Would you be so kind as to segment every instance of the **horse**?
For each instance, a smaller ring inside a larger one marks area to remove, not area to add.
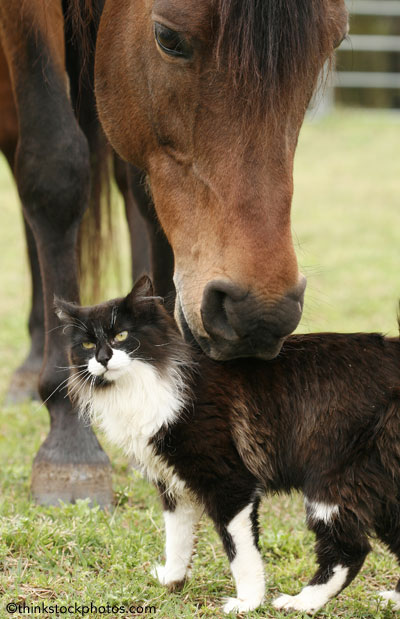
[[[45,335],[43,297],[40,269],[34,236],[24,215],[23,219],[32,294],[28,325],[30,340],[29,352],[12,376],[5,400],[8,405],[21,403],[28,399],[39,400],[38,387],[39,376],[43,361]],[[114,152],[112,169],[116,184],[123,198],[131,245],[131,274],[134,282],[141,273],[150,272],[150,247],[157,247],[155,242],[150,243],[156,233],[160,236],[154,217],[149,220],[146,204],[149,199],[143,188],[142,173],[131,165],[124,163]],[[104,165],[104,144],[99,148],[97,137],[99,126],[92,117],[94,109],[85,97],[86,108],[84,114],[81,105],[78,109],[81,117],[79,121],[88,138],[90,149],[96,165],[92,166],[92,173],[98,181],[93,197],[89,202],[90,212],[86,214],[87,220],[78,240],[83,242],[89,236],[86,243],[91,249],[79,242],[79,253],[89,252],[90,260],[85,260],[86,256],[79,255],[81,261],[80,270],[91,270],[91,296],[97,297],[100,292],[101,267],[108,255],[110,249],[98,241],[93,244],[93,236],[100,234],[101,220],[104,216],[100,209],[101,192],[97,185],[104,184],[98,164]],[[18,121],[7,62],[0,41],[0,148],[13,174],[15,154],[18,142]],[[169,281],[165,273],[158,277],[159,281]],[[141,215],[140,210],[147,216],[147,221]],[[107,211],[106,215],[109,220],[112,214]],[[109,200],[106,204],[108,210],[111,205]],[[83,97],[79,88],[79,98]]]
[[[71,43],[65,36],[65,27],[96,34],[95,88],[99,117],[106,136],[120,157],[144,172],[151,199],[143,201],[147,218],[154,221],[154,211],[165,235],[155,250],[153,269],[162,273],[161,287],[172,289],[171,272],[176,290],[175,315],[181,330],[215,360],[252,356],[270,360],[278,354],[286,336],[296,328],[302,313],[305,279],[299,272],[290,229],[293,159],[300,128],[320,71],[347,32],[348,14],[343,0],[201,0],[47,0],[0,0],[0,38],[9,71],[18,121],[18,141],[14,161],[14,171],[26,221],[33,236],[39,260],[44,303],[45,344],[39,391],[50,412],[50,431],[33,462],[32,496],[43,504],[87,496],[103,505],[111,502],[110,463],[91,429],[83,424],[60,389],[60,373],[55,370],[67,366],[58,322],[53,310],[53,296],[79,301],[76,249],[79,225],[90,197],[90,156],[88,141],[74,114],[67,64]],[[83,36],[83,61],[94,57],[90,37]]]
[[[44,315],[43,298],[39,262],[34,237],[26,219],[23,215],[24,228],[32,293],[28,325],[30,340],[30,347],[27,356],[15,371],[12,376],[5,400],[8,405],[20,403],[28,399],[39,400],[38,388],[39,374],[43,363],[44,343],[45,338],[44,329]],[[115,155],[114,162],[114,174],[117,185],[123,197],[132,246],[131,250],[132,258],[131,264],[132,278],[135,279],[140,273],[149,271],[149,265],[147,233],[133,198],[131,188],[131,178],[134,173],[137,177],[137,172]],[[18,141],[18,123],[8,68],[3,51],[0,44],[0,149],[13,172],[15,153]],[[97,263],[104,249],[97,242],[94,247],[96,254],[92,256]],[[98,278],[100,270],[94,267],[93,278]],[[98,203],[91,201],[98,208]],[[85,269],[89,266],[85,262]],[[94,216],[99,217],[95,211]],[[92,224],[92,216],[89,223]]]

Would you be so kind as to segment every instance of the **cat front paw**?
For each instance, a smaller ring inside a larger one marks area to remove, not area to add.
[[[227,614],[232,612],[237,613],[241,613],[250,611],[255,609],[261,604],[263,600],[257,599],[243,599],[229,597],[225,599],[222,611]]]
[[[174,571],[169,570],[166,565],[156,565],[151,571],[151,575],[158,580],[160,584],[167,587],[171,590],[181,589],[185,581],[190,574],[189,570],[185,573]]]
[[[380,593],[379,591],[379,596],[384,602],[385,606],[388,606],[390,602],[391,603],[393,604],[391,606],[393,610],[400,610],[400,593],[399,593],[395,591],[381,591]]]
[[[323,606],[328,600],[322,600],[318,597],[314,599],[309,595],[305,595],[303,590],[302,592],[294,596],[283,594],[272,602],[273,607],[280,610],[294,610],[304,612],[308,614],[313,614]]]
[[[165,566],[159,565],[155,565],[151,570],[151,576],[158,580],[160,584],[165,585]]]

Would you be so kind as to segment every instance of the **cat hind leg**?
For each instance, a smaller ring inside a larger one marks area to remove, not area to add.
[[[371,549],[367,538],[353,514],[339,514],[338,511],[332,512],[329,519],[323,514],[308,509],[308,526],[316,533],[316,552],[319,566],[315,574],[307,586],[297,595],[281,595],[272,604],[277,609],[294,610],[313,614],[349,585],[361,568],[366,556]]]

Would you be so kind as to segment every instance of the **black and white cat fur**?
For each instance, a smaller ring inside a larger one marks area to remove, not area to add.
[[[225,601],[224,611],[242,612],[257,608],[263,602],[265,590],[264,568],[258,548],[258,508],[262,495],[299,489],[304,493],[308,527],[315,533],[318,571],[298,595],[282,595],[273,602],[275,608],[314,612],[345,588],[359,571],[370,548],[368,534],[377,534],[400,560],[400,341],[375,334],[314,334],[289,337],[275,361],[244,359],[223,363],[210,360],[186,344],[159,299],[153,297],[150,279],[143,277],[128,296],[86,309],[60,300],[56,301],[57,314],[66,327],[71,368],[70,396],[78,402],[82,413],[101,426],[111,441],[136,460],[159,489],[163,505],[166,534],[166,563],[154,570],[161,583],[172,587],[187,578],[193,547],[194,530],[203,511],[211,517],[222,540],[236,585],[236,596]],[[395,590],[381,593],[400,610],[400,580]]]

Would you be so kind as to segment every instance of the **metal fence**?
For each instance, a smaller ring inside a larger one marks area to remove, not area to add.
[[[400,74],[396,73],[343,71],[338,71],[335,76],[335,86],[342,88],[371,88],[400,89]],[[349,39],[343,42],[340,49],[344,51],[348,50],[370,52],[391,52],[400,53],[400,36],[382,35],[350,35]],[[365,15],[390,18],[393,17],[400,17],[400,1],[396,0],[353,0],[348,3],[350,13],[356,15]]]
[[[314,114],[319,115],[327,113],[334,106],[335,96],[335,90],[339,88],[372,89],[400,89],[400,73],[372,71],[338,70],[329,79],[329,84],[325,86],[324,95],[319,94],[316,98],[314,105]],[[383,52],[400,54],[400,36],[369,34],[351,34],[340,46],[339,51],[370,52],[370,53]],[[348,0],[347,4],[351,15],[368,16],[387,19],[394,18],[400,19],[400,0]]]

